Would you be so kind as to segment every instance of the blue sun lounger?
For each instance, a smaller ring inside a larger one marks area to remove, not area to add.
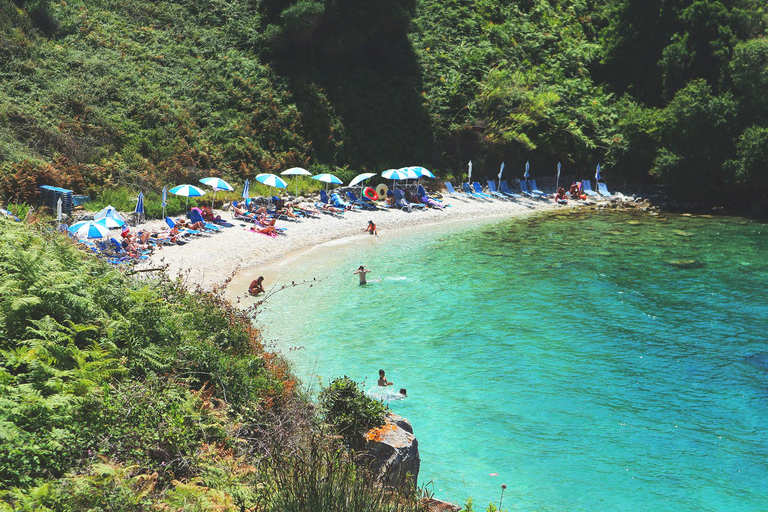
[[[599,195],[594,191],[592,189],[590,180],[582,180],[582,190],[586,195],[594,197],[596,197]]]
[[[514,199],[520,199],[524,197],[519,194],[513,193],[509,186],[506,180],[501,180],[500,183],[500,192]]]
[[[348,199],[354,204],[359,206],[364,209],[371,210],[377,210],[378,208],[371,201],[366,199],[358,198],[355,193],[351,191],[347,191],[346,194]]]
[[[472,186],[474,190],[474,192],[484,198],[491,199],[493,198],[493,196],[485,193],[482,191],[482,187],[479,182],[473,182]]]
[[[510,200],[512,196],[508,196],[497,190],[496,185],[496,184],[493,180],[489,180],[487,181],[488,185],[488,190],[490,194],[501,199]]]
[[[462,183],[462,190],[467,194],[476,199],[485,199],[480,195],[472,191],[472,190],[469,184],[469,183],[464,182],[466,183]]]
[[[188,216],[189,220],[193,223],[202,222],[205,228],[210,230],[214,232],[218,232],[222,231],[222,228],[214,224],[209,223],[205,221],[201,214],[196,210],[190,210]]]
[[[538,196],[530,191],[529,192],[528,183],[524,181],[520,181],[520,185],[521,191],[526,197],[533,198],[538,198],[541,196]]]
[[[445,186],[447,191],[449,195],[460,198],[466,198],[471,197],[466,194],[465,193],[456,191],[453,186],[450,182],[445,182]]]
[[[529,186],[529,192],[539,197],[544,199],[548,198],[547,194],[540,190],[537,185],[535,180],[529,180],[528,184]]]
[[[417,194],[420,198],[425,197],[439,203],[442,203],[442,200],[437,198],[431,197],[426,191],[422,185],[418,185],[417,190]]]
[[[612,197],[613,194],[608,191],[606,184],[601,182],[597,182],[598,192],[601,195],[605,197]]]

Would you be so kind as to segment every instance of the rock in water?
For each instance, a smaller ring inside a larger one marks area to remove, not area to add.
[[[389,414],[386,419],[385,425],[372,429],[365,434],[366,442],[366,452],[372,456],[371,468],[377,476],[378,480],[385,484],[408,491],[416,488],[420,466],[420,457],[418,449],[418,442],[413,433],[412,427],[406,419],[394,414]]]
[[[704,266],[704,263],[697,260],[691,259],[682,259],[678,260],[670,260],[668,263],[672,266],[678,268],[685,268],[687,269],[700,268]]]

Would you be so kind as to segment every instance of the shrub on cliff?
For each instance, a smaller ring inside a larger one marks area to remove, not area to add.
[[[334,380],[320,392],[320,406],[325,416],[326,421],[332,425],[337,433],[342,437],[346,445],[354,449],[360,447],[363,441],[363,434],[373,427],[379,426],[384,423],[387,407],[381,402],[366,396],[359,384],[346,376]]]

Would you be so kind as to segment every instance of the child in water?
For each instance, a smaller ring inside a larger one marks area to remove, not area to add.
[[[379,374],[378,385],[381,386],[389,386],[393,385],[393,382],[388,381],[385,376],[385,371],[382,369],[379,370]]]

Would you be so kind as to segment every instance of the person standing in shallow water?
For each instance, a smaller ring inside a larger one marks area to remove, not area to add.
[[[364,265],[362,265],[353,273],[359,275],[359,285],[363,285],[367,283],[366,278],[366,274],[371,271],[367,270]]]
[[[388,381],[386,378],[385,374],[385,370],[381,369],[380,368],[379,373],[378,385],[383,387],[385,386],[389,386],[393,385],[393,382]]]

